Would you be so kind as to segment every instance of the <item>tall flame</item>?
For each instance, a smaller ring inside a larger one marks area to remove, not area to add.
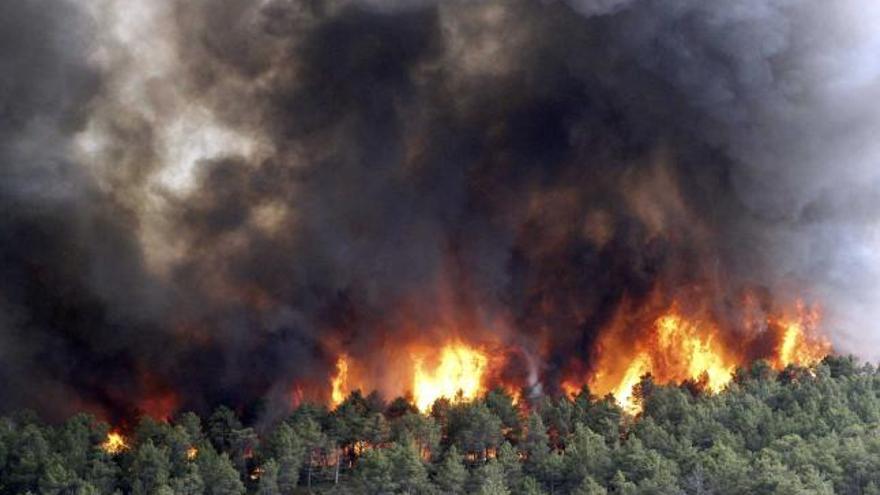
[[[784,318],[774,322],[781,330],[775,358],[772,362],[776,368],[780,369],[790,364],[800,364],[818,361],[830,351],[830,343],[819,335],[818,328],[821,318],[821,313],[818,307],[807,307],[799,300],[796,313],[793,317]]]
[[[820,311],[801,303],[783,316],[770,318],[764,311],[748,311],[739,333],[725,330],[710,310],[701,310],[692,304],[655,302],[640,308],[624,307],[603,331],[598,340],[592,368],[569,375],[561,385],[567,393],[577,393],[585,382],[598,394],[612,394],[620,405],[631,414],[637,414],[642,406],[632,392],[643,376],[650,373],[657,383],[697,382],[707,392],[718,392],[731,381],[736,367],[759,357],[767,359],[774,368],[781,369],[790,364],[809,364],[823,358],[830,350],[830,345],[819,336]],[[338,355],[335,373],[330,382],[330,400],[333,407],[339,406],[355,385],[377,388],[388,394],[412,393],[413,404],[422,412],[427,412],[437,399],[470,400],[477,398],[491,387],[502,386],[519,399],[518,387],[523,385],[525,378],[505,374],[508,365],[522,364],[528,357],[512,360],[489,353],[481,346],[457,338],[437,347],[411,343],[382,351],[390,353],[382,375],[365,374],[365,368],[345,353]],[[753,353],[758,348],[763,354]]]
[[[664,314],[654,320],[649,330],[629,349],[617,349],[621,344],[621,336],[615,332],[609,335],[605,347],[619,352],[608,352],[600,356],[598,371],[593,378],[590,386],[602,393],[611,393],[625,410],[635,414],[639,409],[632,394],[632,389],[644,374],[651,372],[661,382],[683,381],[687,379],[698,380],[705,375],[707,388],[714,391],[719,390],[730,381],[736,364],[726,353],[716,338],[717,330],[712,324],[687,319],[673,306]],[[636,351],[629,359],[620,359],[620,354],[625,354]],[[569,385],[567,389],[575,388]]]
[[[414,362],[413,395],[415,404],[422,412],[427,412],[436,399],[443,397],[452,399],[460,396],[463,399],[474,399],[484,391],[483,378],[488,366],[488,357],[476,348],[460,343],[453,343],[443,347],[440,353],[438,364],[432,369],[426,369],[424,356],[413,356]]]
[[[655,323],[662,356],[678,364],[679,370],[673,373],[679,380],[681,376],[692,379],[697,379],[705,373],[708,379],[707,385],[709,389],[715,391],[719,390],[730,381],[735,365],[725,358],[721,347],[716,343],[713,332],[703,333],[700,325],[685,320],[679,315],[673,312],[659,318]]]
[[[737,365],[743,362],[743,358],[725,347],[720,340],[721,333],[716,325],[708,321],[685,318],[674,305],[654,321],[648,332],[644,333],[629,347],[625,347],[625,337],[617,328],[605,335],[596,373],[591,380],[591,386],[601,393],[611,393],[626,411],[636,414],[640,409],[632,394],[632,389],[644,374],[650,373],[660,382],[678,382],[686,380],[703,380],[708,391],[717,392],[729,382]],[[821,315],[817,307],[808,307],[798,301],[795,314],[781,319],[765,319],[760,327],[762,332],[770,332],[777,343],[772,355],[768,359],[775,369],[781,369],[790,364],[806,365],[818,361],[830,351],[830,344],[819,336],[818,327]],[[563,388],[570,393],[578,389],[574,383],[564,383]],[[758,336],[743,335],[744,339]]]
[[[613,389],[611,393],[627,412],[638,413],[638,409],[633,399],[632,395],[634,386],[639,383],[641,377],[650,370],[650,357],[644,353],[640,353],[627,367],[619,384]]]
[[[343,354],[338,357],[336,365],[337,372],[331,381],[331,402],[333,407],[335,407],[342,403],[346,397],[348,391],[347,387],[349,367],[349,357]]]

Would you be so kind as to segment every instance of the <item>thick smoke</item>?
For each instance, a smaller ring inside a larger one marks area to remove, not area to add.
[[[0,6],[0,207],[0,370],[2,407],[31,407],[59,415],[59,402],[125,417],[138,409],[159,414],[170,408],[287,403],[292,386],[322,395],[336,355],[344,349],[382,377],[387,350],[404,341],[438,342],[456,333],[521,349],[547,391],[573,366],[589,372],[598,335],[620,309],[698,294],[719,320],[741,321],[736,309],[746,291],[764,294],[766,307],[800,297],[822,301],[835,347],[870,358],[876,302],[878,193],[877,97],[880,7],[853,0],[632,1],[606,0],[465,2],[184,0],[75,2],[39,0]]]

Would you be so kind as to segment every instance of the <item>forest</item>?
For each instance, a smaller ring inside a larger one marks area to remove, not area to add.
[[[0,494],[36,494],[229,495],[238,494],[282,495],[315,493],[388,494],[677,494],[880,494],[880,370],[851,357],[831,356],[810,367],[791,366],[778,372],[762,360],[737,370],[731,383],[722,391],[710,393],[700,381],[661,386],[646,374],[633,391],[640,411],[630,414],[621,409],[612,396],[596,397],[585,387],[575,395],[517,401],[502,389],[492,390],[475,401],[437,400],[428,414],[422,414],[404,397],[385,402],[375,393],[354,392],[334,409],[304,402],[281,421],[254,420],[249,426],[234,410],[221,406],[205,417],[188,411],[164,422],[144,417],[121,431],[89,414],[80,413],[59,424],[45,424],[33,413],[21,410],[0,418]]]

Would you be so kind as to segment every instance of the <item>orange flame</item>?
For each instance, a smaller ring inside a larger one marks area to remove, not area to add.
[[[660,349],[664,357],[677,362],[679,370],[674,373],[672,380],[686,378],[697,379],[705,373],[708,379],[707,387],[714,392],[719,390],[730,381],[735,367],[733,363],[726,359],[721,347],[716,342],[714,330],[703,334],[699,325],[685,320],[679,314],[671,313],[659,318],[655,324],[657,330]]]
[[[817,306],[807,307],[802,301],[798,301],[794,317],[784,318],[774,322],[781,330],[775,358],[771,362],[779,370],[791,364],[804,364],[818,361],[830,352],[831,348],[830,343],[820,335],[818,329],[821,318],[821,312]]]
[[[638,407],[632,397],[633,389],[639,382],[642,376],[650,370],[650,358],[647,354],[641,353],[632,361],[626,369],[619,383],[611,392],[623,409],[634,414],[638,412]]]
[[[337,372],[331,381],[331,403],[334,408],[344,401],[348,392],[347,388],[348,388],[349,358],[347,355],[343,354],[338,357],[336,365]]]
[[[729,382],[736,367],[744,358],[725,346],[717,326],[713,322],[685,318],[674,304],[669,310],[654,320],[649,331],[629,348],[623,347],[626,339],[622,328],[613,328],[603,338],[597,373],[591,378],[591,387],[601,393],[611,393],[626,411],[636,415],[640,409],[632,394],[632,389],[644,374],[649,373],[661,383],[678,382],[686,380],[704,380],[707,391],[718,392]],[[790,364],[805,365],[816,362],[830,352],[831,345],[819,335],[818,328],[821,317],[818,308],[806,306],[798,301],[796,315],[776,320],[766,319],[762,331],[772,331],[778,343],[768,359],[777,370]],[[570,381],[563,384],[563,389],[569,393],[575,393],[578,387]],[[746,339],[756,337],[744,335]]]
[[[118,454],[129,448],[125,440],[125,439],[121,433],[111,431],[109,432],[105,441],[101,444],[101,448],[106,452],[113,455]]]
[[[706,392],[719,392],[731,381],[736,367],[758,358],[767,359],[775,369],[781,369],[790,364],[807,365],[819,360],[830,352],[830,346],[819,334],[820,313],[817,308],[798,303],[795,310],[772,318],[750,298],[745,300],[746,317],[738,333],[724,329],[712,310],[692,301],[668,303],[659,292],[655,299],[640,307],[624,305],[601,334],[596,344],[591,369],[572,370],[561,386],[568,394],[576,394],[584,383],[588,383],[592,391],[600,395],[611,394],[628,413],[637,414],[641,406],[632,389],[649,372],[657,383],[695,382]],[[509,391],[518,405],[522,401],[521,393],[526,377],[510,373],[513,354],[493,352],[505,348],[500,341],[488,344],[454,338],[437,347],[411,342],[383,350],[384,364],[355,362],[347,353],[339,354],[330,384],[330,403],[336,408],[353,388],[374,388],[388,394],[412,393],[412,402],[421,412],[428,412],[438,397],[453,400],[474,400],[492,387],[499,386]]]
[[[488,366],[488,357],[476,348],[457,342],[443,347],[440,353],[438,364],[431,370],[426,370],[424,356],[413,356],[414,364],[413,393],[415,405],[423,412],[427,412],[437,399],[443,397],[450,399],[459,397],[466,400],[474,399],[484,391],[483,378]]]
[[[611,393],[625,410],[634,414],[640,410],[632,394],[632,390],[643,375],[650,372],[661,382],[671,382],[689,379],[698,380],[705,375],[707,388],[712,391],[718,391],[731,380],[735,363],[726,353],[716,338],[717,330],[713,325],[704,322],[685,319],[674,306],[655,320],[646,336],[635,343],[635,354],[629,359],[620,360],[616,352],[601,355],[598,367],[600,371],[593,377],[591,386],[601,393]],[[620,344],[621,336],[615,332],[607,336],[606,349]],[[568,389],[575,388],[569,385]]]

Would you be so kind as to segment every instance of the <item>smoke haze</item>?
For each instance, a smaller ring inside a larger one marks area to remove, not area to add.
[[[29,407],[57,416],[82,407],[117,417],[141,411],[286,402],[292,385],[322,395],[340,351],[360,360],[385,394],[402,393],[385,364],[397,342],[441,342],[451,335],[504,344],[522,357],[524,381],[551,393],[572,369],[591,373],[601,331],[625,308],[693,299],[720,321],[741,321],[743,294],[758,294],[763,312],[802,298],[823,305],[824,329],[837,350],[876,360],[880,229],[880,115],[874,105],[880,95],[880,4],[854,0],[650,0],[488,1],[158,0],[149,2],[34,0],[0,4],[0,371],[2,408]]]

